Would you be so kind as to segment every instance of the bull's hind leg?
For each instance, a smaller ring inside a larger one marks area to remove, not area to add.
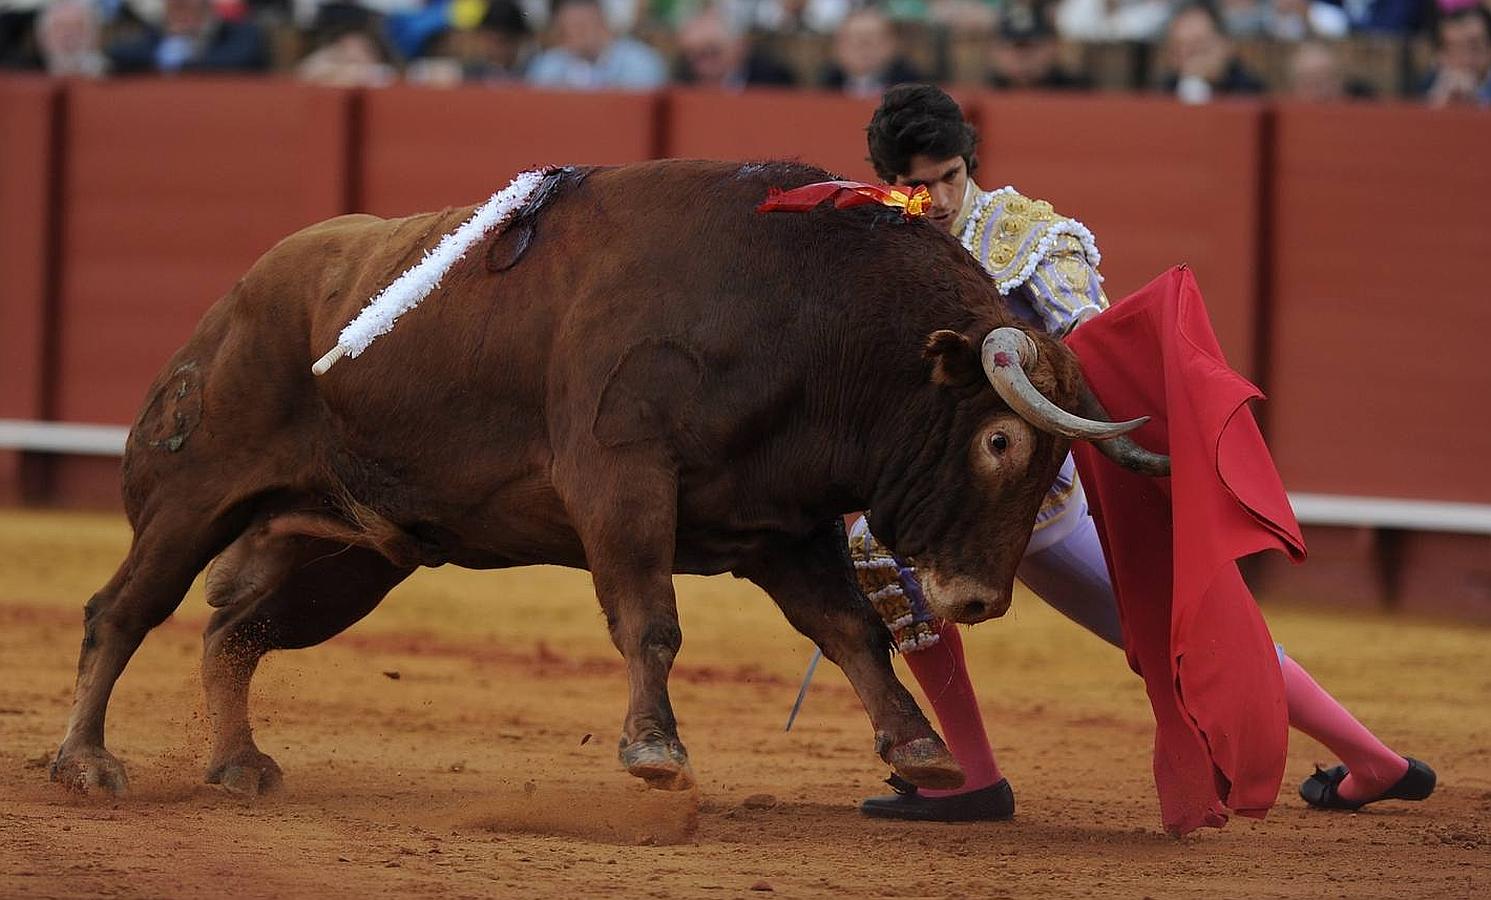
[[[620,758],[627,771],[657,788],[683,791],[695,783],[684,745],[680,742],[667,688],[668,677],[681,642],[672,577],[677,515],[677,483],[671,467],[642,451],[632,454],[618,454],[603,463],[593,464],[573,480],[558,479],[581,542],[613,643],[625,658],[629,687],[629,705],[620,742]]]
[[[234,526],[223,519],[203,523],[189,518],[181,506],[175,506],[141,521],[128,555],[111,580],[85,605],[85,629],[79,661],[74,703],[64,738],[51,767],[51,779],[84,792],[99,790],[117,794],[126,791],[128,781],[122,764],[104,748],[105,715],[113,687],[147,633],[171,615],[181,602],[192,581],[218,547],[230,537]]]
[[[396,565],[374,550],[270,527],[256,527],[238,540],[214,562],[207,576],[208,603],[219,608],[205,629],[202,674],[213,743],[206,779],[236,793],[251,796],[277,788],[283,779],[279,765],[255,745],[249,720],[249,685],[260,659],[271,650],[304,648],[324,642],[367,615],[413,568]]]
[[[874,727],[877,753],[902,777],[916,785],[935,789],[960,787],[964,775],[943,741],[939,738],[912,697],[895,676],[890,660],[890,640],[882,621],[854,586],[852,565],[845,555],[846,541],[838,519],[820,529],[808,542],[779,549],[756,565],[738,572],[764,589],[780,607],[792,625],[822,649],[824,656],[842,668],[864,705]]]

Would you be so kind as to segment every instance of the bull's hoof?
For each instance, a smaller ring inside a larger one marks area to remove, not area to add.
[[[102,747],[86,747],[72,750],[62,748],[50,766],[50,778],[71,790],[86,794],[105,794],[119,797],[128,791],[128,779],[124,767],[117,758]]]
[[[251,798],[270,793],[280,788],[283,783],[283,772],[271,757],[256,750],[247,750],[239,753],[225,762],[216,764],[208,768],[206,783],[220,785],[226,792],[240,797]]]
[[[687,790],[695,786],[695,779],[684,747],[676,738],[666,739],[659,736],[652,736],[627,744],[623,742],[619,757],[629,774],[641,778],[653,789],[673,791]]]
[[[884,760],[891,765],[896,774],[919,787],[933,789],[954,789],[963,785],[965,776],[952,754],[940,739],[933,737],[915,739],[889,748],[883,755]]]

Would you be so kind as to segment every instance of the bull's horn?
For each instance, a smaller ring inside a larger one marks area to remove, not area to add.
[[[1013,327],[1000,327],[992,330],[983,341],[981,355],[983,369],[995,390],[1011,409],[1036,428],[1069,438],[1102,441],[1118,437],[1136,429],[1148,421],[1148,416],[1122,422],[1108,422],[1084,418],[1065,411],[1044,396],[1029,380],[1024,366],[1035,363],[1037,354],[1036,345],[1024,331]]]
[[[1156,477],[1168,477],[1171,473],[1171,462],[1168,456],[1150,451],[1142,447],[1125,435],[1110,440],[1097,442],[1096,447],[1113,461],[1127,469],[1143,474]],[[1111,419],[1110,415],[1085,383],[1081,387],[1078,401],[1080,411],[1086,416],[1100,420]]]

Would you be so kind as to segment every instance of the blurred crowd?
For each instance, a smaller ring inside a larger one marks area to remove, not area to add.
[[[1431,105],[1491,105],[1491,0],[361,0],[0,0],[0,68],[44,70],[58,76],[115,77],[154,73],[275,72],[332,85],[379,86],[401,81],[431,85],[519,82],[550,88],[648,90],[674,82],[735,90],[751,86],[809,86],[871,96],[898,82],[926,80],[1009,89],[1155,91],[1195,104],[1225,95],[1276,94],[1316,101],[1411,96]]]

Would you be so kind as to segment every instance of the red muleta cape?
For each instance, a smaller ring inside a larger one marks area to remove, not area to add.
[[[1283,776],[1288,726],[1283,682],[1273,640],[1234,560],[1265,549],[1280,549],[1299,562],[1306,552],[1294,514],[1247,402],[1263,393],[1225,364],[1192,272],[1178,266],[1074,331],[1068,340],[1094,393],[1116,420],[1151,414],[1152,420],[1132,435],[1143,447],[1171,455],[1172,477],[1157,480],[1122,469],[1087,443],[1073,445],[1079,472],[1093,510],[1115,588],[1130,667],[1143,677],[1156,719],[1154,769],[1164,827],[1175,835],[1226,824],[1228,808],[1243,816],[1263,817],[1276,799]]]

